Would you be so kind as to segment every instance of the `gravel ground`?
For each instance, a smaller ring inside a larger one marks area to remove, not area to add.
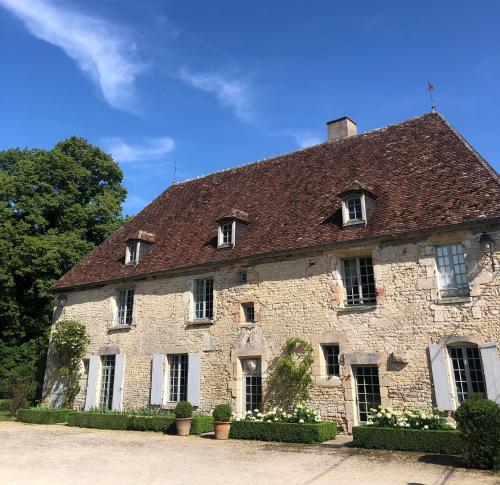
[[[500,484],[500,476],[491,473],[464,469],[440,456],[361,450],[330,445],[313,446],[237,441],[219,441],[202,437],[180,437],[151,433],[80,429],[57,425],[29,425],[13,422],[0,422],[0,484],[5,485],[77,485],[82,484],[131,485],[190,484],[271,485],[276,484],[299,485],[348,485],[352,484],[383,485],[447,485]]]

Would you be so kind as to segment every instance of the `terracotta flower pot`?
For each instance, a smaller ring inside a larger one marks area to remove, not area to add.
[[[227,440],[229,436],[230,429],[231,423],[229,422],[216,422],[218,421],[214,422],[215,438],[219,440]]]
[[[176,418],[176,422],[177,434],[179,436],[187,436],[190,434],[190,430],[192,421],[192,418]]]

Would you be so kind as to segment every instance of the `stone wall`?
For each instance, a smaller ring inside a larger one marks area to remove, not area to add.
[[[310,404],[325,418],[336,419],[345,430],[356,422],[353,379],[350,363],[376,353],[380,366],[382,404],[400,405],[403,401],[426,409],[434,405],[427,348],[447,336],[462,335],[473,337],[482,342],[499,341],[500,281],[498,267],[494,279],[490,260],[483,256],[478,241],[479,231],[462,230],[437,234],[421,239],[350,246],[246,266],[238,265],[226,266],[206,276],[213,276],[215,289],[215,320],[213,324],[196,324],[190,316],[192,275],[148,278],[136,282],[68,292],[66,306],[57,313],[56,319],[76,319],[85,323],[91,340],[88,355],[99,353],[108,346],[117,346],[127,357],[124,394],[124,408],[149,405],[152,354],[174,352],[176,348],[191,352],[201,352],[201,411],[210,412],[217,403],[231,401],[235,410],[241,411],[241,370],[238,366],[241,356],[258,356],[262,357],[264,378],[267,364],[279,353],[285,341],[292,336],[308,339],[313,343],[317,357],[314,368],[315,382]],[[470,298],[439,301],[433,245],[458,242],[464,244],[471,291]],[[348,256],[373,256],[378,305],[361,311],[344,307],[340,260]],[[135,287],[134,324],[128,329],[112,329],[116,311],[115,299],[117,288]],[[342,378],[326,380],[320,362],[319,344],[328,342],[340,344]],[[256,302],[256,324],[241,324],[241,302]],[[238,276],[241,269],[248,270],[248,283],[240,285]],[[85,385],[84,381],[76,404],[83,405]],[[490,230],[494,240],[500,241],[500,229]],[[48,376],[45,393],[51,393]]]

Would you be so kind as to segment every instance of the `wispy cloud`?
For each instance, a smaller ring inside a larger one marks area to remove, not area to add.
[[[288,130],[287,134],[293,138],[297,144],[299,148],[304,148],[322,143],[324,140],[318,136],[312,133],[308,132],[304,132]]]
[[[40,39],[59,47],[78,64],[79,68],[89,76],[99,87],[105,99],[111,106],[121,109],[134,109],[134,83],[137,76],[145,67],[135,59],[136,47],[123,29],[101,18],[89,16],[69,7],[57,4],[50,0],[0,0],[0,5],[20,19],[31,34]]]
[[[207,92],[214,96],[220,104],[233,110],[236,116],[244,121],[251,121],[254,116],[252,108],[252,97],[249,84],[245,81],[240,79],[232,79],[221,74],[196,72],[191,71],[185,67],[179,69],[179,78],[195,88]]]
[[[145,139],[141,144],[132,144],[127,142],[122,138],[116,136],[111,138],[105,138],[102,140],[105,150],[112,154],[113,158],[120,162],[144,162],[158,159],[162,157],[173,150],[175,143],[173,139],[168,137],[150,138]]]

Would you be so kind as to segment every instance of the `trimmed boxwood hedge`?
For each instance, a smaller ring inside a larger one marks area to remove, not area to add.
[[[429,430],[389,428],[370,426],[358,426],[353,428],[353,445],[357,447],[393,450],[412,451],[436,453],[448,454],[452,455],[461,453],[460,435],[456,430]]]
[[[74,412],[74,409],[47,408],[32,408],[30,409],[21,409],[17,412],[16,417],[17,421],[35,424],[53,424],[67,422],[69,414]]]
[[[10,399],[0,399],[0,412],[10,411],[11,409],[11,403]]]
[[[337,430],[336,422],[323,422],[311,424],[259,422],[242,420],[242,421],[232,421],[229,437],[236,439],[243,439],[269,441],[307,443],[319,443],[335,438]]]
[[[172,416],[163,416],[159,415],[153,416],[134,415],[107,413],[90,412],[72,412],[68,418],[68,426],[104,429],[145,431],[150,431],[170,433],[176,434],[175,418]],[[190,434],[198,434],[213,431],[213,419],[209,416],[193,416]]]

